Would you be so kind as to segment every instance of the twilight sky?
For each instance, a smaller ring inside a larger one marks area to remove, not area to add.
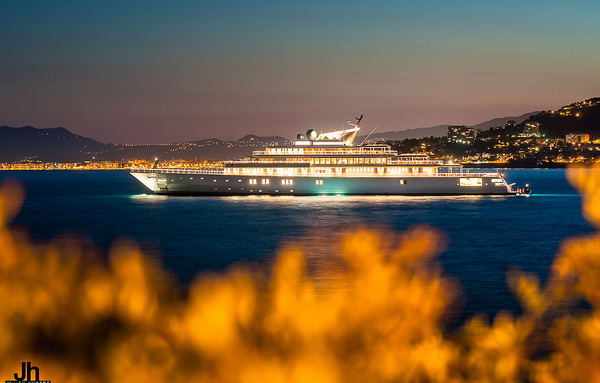
[[[109,143],[151,143],[187,141],[209,138],[236,139],[250,133],[290,138],[309,129],[324,130],[341,127],[344,121],[364,113],[363,127],[367,132],[379,124],[378,132],[450,124],[472,125],[493,118],[549,109],[600,95],[600,1],[453,0],[383,1],[324,0],[280,1],[250,0],[101,1],[79,0],[0,0],[0,125],[19,126],[30,125],[40,128],[64,126],[72,132]]]

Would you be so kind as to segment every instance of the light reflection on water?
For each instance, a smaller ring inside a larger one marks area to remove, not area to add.
[[[310,268],[319,262],[331,262],[337,237],[345,230],[363,225],[384,227],[401,233],[414,225],[431,225],[445,232],[447,248],[439,258],[445,272],[459,280],[465,294],[467,311],[492,313],[500,307],[516,307],[516,302],[506,286],[506,269],[516,266],[545,278],[562,238],[592,231],[581,216],[581,200],[566,181],[562,170],[528,170],[510,169],[505,172],[509,183],[530,184],[534,194],[530,196],[330,196],[170,197],[151,194],[126,172],[57,172],[41,173],[15,172],[1,173],[0,177],[11,176],[21,179],[28,191],[25,206],[15,222],[30,231],[35,239],[47,240],[65,233],[71,233],[89,238],[104,251],[114,240],[123,236],[135,239],[145,248],[155,250],[162,255],[159,260],[165,267],[174,272],[182,283],[188,283],[199,273],[209,270],[223,270],[238,262],[258,266],[270,263],[281,246],[290,242],[304,246]]]

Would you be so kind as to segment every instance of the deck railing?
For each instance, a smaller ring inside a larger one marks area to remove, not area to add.
[[[309,148],[287,148],[281,151],[273,150],[261,150],[253,151],[253,155],[304,155],[366,155],[377,154],[394,155],[395,151],[388,149],[373,149],[359,148],[353,149],[345,147],[340,147],[339,150],[333,150],[321,149],[317,147],[313,147]]]
[[[225,161],[222,163],[227,164],[239,164],[237,163],[246,164],[299,164],[305,164],[310,163],[310,160],[304,159],[299,159],[301,160],[293,161],[269,161],[247,160]]]
[[[388,163],[386,164],[401,165],[411,165],[415,164],[416,165],[420,164],[435,165],[443,165],[443,161],[439,160],[391,160],[386,162]],[[456,167],[460,165],[452,165],[448,164],[447,167],[454,166]]]
[[[361,173],[321,173],[311,172],[311,174],[279,174],[256,172],[239,171],[235,173],[229,172],[225,173],[223,169],[163,169],[137,168],[130,171],[134,173],[156,173],[179,174],[192,174],[215,175],[242,176],[271,177],[321,177],[325,178],[336,177],[495,177],[502,178],[501,174],[497,172],[477,173],[462,172],[446,173],[372,173],[365,172]]]
[[[133,173],[158,173],[181,174],[213,174],[217,175],[220,174],[224,174],[223,169],[186,169],[164,168],[134,168],[130,171]]]
[[[443,161],[437,160],[390,160],[386,162],[358,163],[328,163],[324,164],[320,163],[313,163],[316,165],[329,165],[336,166],[334,165],[355,166],[370,166],[393,165],[432,165],[448,167],[458,167],[461,165],[443,165]],[[246,164],[286,164],[311,163],[311,160],[302,158],[295,161],[282,161],[248,160],[226,161],[222,162],[225,164],[235,164],[239,163]]]

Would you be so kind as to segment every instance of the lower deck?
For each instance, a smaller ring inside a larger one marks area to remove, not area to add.
[[[500,174],[495,173],[475,174],[463,173],[413,176],[363,177],[331,177],[315,176],[293,177],[243,175],[235,176],[215,173],[173,172],[156,170],[132,171],[132,175],[152,191],[158,194],[175,195],[498,195],[515,194],[506,183]]]

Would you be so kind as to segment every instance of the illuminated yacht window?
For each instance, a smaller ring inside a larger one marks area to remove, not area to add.
[[[469,178],[460,178],[460,186],[482,186],[482,178],[478,178],[473,177]]]
[[[315,183],[317,185],[323,185],[323,180],[316,180]]]
[[[263,185],[268,185],[270,182],[270,180],[268,179],[262,179],[261,182]]]
[[[400,180],[400,184],[403,185],[407,184],[407,180]]]
[[[257,184],[257,179],[249,179],[249,184],[254,185],[252,184]]]
[[[291,179],[284,179],[280,182],[282,182],[282,185],[293,185],[293,180]]]

